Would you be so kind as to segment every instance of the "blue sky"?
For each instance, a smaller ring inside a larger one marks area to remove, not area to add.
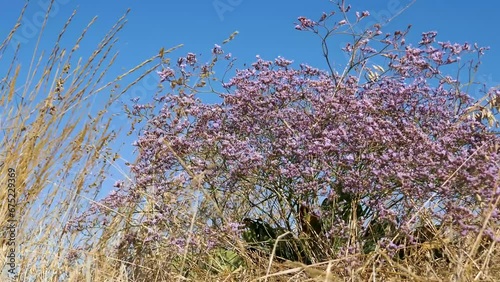
[[[88,0],[82,1],[54,0],[54,8],[41,47],[50,50],[59,31],[75,8],[77,12],[72,28],[75,32],[68,39],[69,44],[95,15],[99,17],[89,36],[96,38],[92,44],[80,46],[82,54],[93,49],[105,33],[127,9],[131,8],[126,27],[119,35],[120,40],[117,46],[120,53],[108,80],[157,53],[161,47],[169,48],[181,44],[185,46],[171,57],[175,59],[189,52],[205,54],[201,57],[209,60],[211,47],[216,43],[220,43],[236,30],[240,33],[225,49],[239,59],[235,66],[253,62],[257,54],[266,59],[273,59],[278,56],[321,68],[326,67],[321,51],[320,40],[311,33],[295,31],[294,26],[298,15],[318,19],[323,11],[328,12],[336,8],[328,0],[284,0],[266,1],[262,0],[148,1],[123,0],[119,1]],[[435,30],[439,32],[438,41],[477,43],[481,46],[491,46],[485,57],[477,79],[491,86],[500,85],[500,70],[497,66],[500,56],[500,39],[497,35],[497,20],[500,4],[495,1],[484,1],[480,4],[475,4],[470,1],[418,0],[386,26],[383,30],[405,29],[408,24],[413,24],[407,43],[417,43],[421,32]],[[368,10],[372,16],[366,22],[382,21],[397,14],[413,0],[392,0],[380,1],[350,0],[354,10]],[[36,42],[39,19],[50,0],[31,0],[20,35],[24,38],[22,47],[27,55]],[[15,22],[25,1],[0,0],[0,38],[4,38]],[[134,139],[122,137],[119,142],[125,145],[121,156],[130,161],[134,159],[130,145]],[[333,62],[342,61],[342,57],[335,56],[340,45],[346,38],[334,37],[330,44]],[[134,95],[145,95],[143,87],[133,89],[123,98],[125,102]],[[125,125],[126,119],[121,119],[114,126]],[[116,174],[112,178],[117,180],[121,176]],[[339,70],[343,65],[337,64]],[[148,101],[146,97],[140,101]]]

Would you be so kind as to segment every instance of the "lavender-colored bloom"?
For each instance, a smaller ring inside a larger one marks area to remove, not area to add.
[[[197,61],[196,56],[194,53],[188,53],[186,57],[186,61],[190,66],[194,66],[195,65]]]
[[[217,55],[223,54],[224,53],[221,47],[222,46],[220,46],[216,44],[215,44],[213,49],[212,50],[212,54]]]

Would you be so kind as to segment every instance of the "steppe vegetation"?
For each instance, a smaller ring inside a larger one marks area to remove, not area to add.
[[[258,59],[245,69],[234,70],[234,58],[223,50],[235,38],[236,32],[211,50],[211,60],[201,63],[198,56],[176,47],[163,49],[114,79],[107,74],[117,59],[117,35],[124,26],[127,13],[114,24],[89,57],[80,57],[79,49],[94,21],[82,29],[79,38],[68,47],[62,43],[69,30],[76,31],[70,16],[52,50],[26,50],[19,44],[9,52],[23,16],[0,45],[0,61],[5,70],[0,76],[1,137],[0,166],[0,223],[4,236],[1,254],[4,277],[10,276],[9,227],[15,215],[15,271],[17,281],[496,281],[500,280],[500,194],[499,177],[500,145],[496,116],[500,107],[500,90],[492,86],[479,100],[467,95],[486,49],[469,43],[450,43],[433,32],[423,32],[420,43],[406,41],[410,27],[388,32],[378,24],[361,31],[358,24],[370,17],[369,12],[353,10],[341,0],[329,12],[312,19],[297,17],[296,32],[311,32],[319,36],[328,70],[322,70],[284,58]],[[111,130],[115,117],[105,111],[148,75],[158,75],[159,89],[146,104],[135,102],[122,110],[127,114],[129,130],[139,134],[133,146],[138,157],[112,189],[103,186],[111,167],[121,160],[113,146],[119,132]],[[344,52],[348,59],[344,69],[336,70],[329,60],[331,52]],[[341,50],[329,49],[328,40],[333,36],[348,36],[352,41]],[[219,96],[219,103],[204,104],[198,96],[208,93]],[[49,11],[35,41],[42,42]],[[103,200],[95,200],[102,189],[112,190]],[[31,61],[18,61],[26,51],[32,53]],[[105,96],[108,103],[96,104],[94,98]],[[174,59],[173,52],[184,52]]]

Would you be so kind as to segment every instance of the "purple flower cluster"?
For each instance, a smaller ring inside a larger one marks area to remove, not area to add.
[[[364,84],[355,76],[348,76],[337,84],[325,73],[306,66],[296,69],[290,68],[291,61],[279,58],[274,61],[266,61],[260,58],[249,69],[239,70],[225,86],[230,94],[220,94],[222,103],[207,105],[192,94],[169,95],[160,114],[150,120],[150,129],[144,132],[137,143],[141,150],[139,161],[134,167],[139,187],[158,186],[164,191],[177,195],[188,188],[191,182],[179,160],[186,162],[192,171],[205,174],[206,187],[216,187],[220,200],[245,201],[232,195],[237,191],[256,199],[284,194],[289,200],[288,206],[281,207],[284,214],[294,213],[290,208],[303,198],[313,202],[325,197],[337,198],[333,186],[342,182],[344,192],[356,195],[372,215],[392,214],[400,210],[398,222],[411,219],[402,215],[413,213],[430,198],[439,208],[431,211],[438,220],[452,219],[462,226],[474,225],[476,202],[471,199],[477,194],[486,203],[498,196],[499,154],[491,148],[498,145],[498,138],[488,132],[484,125],[472,119],[459,119],[473,102],[466,94],[450,86],[449,81],[441,79],[440,66],[451,63],[458,54],[468,50],[465,45],[440,44],[440,49],[431,45],[435,35],[427,32],[421,43],[425,48],[406,47],[403,57],[395,55],[389,64],[390,76],[383,77],[375,83]],[[171,174],[184,175],[181,182]],[[163,143],[166,139],[170,144],[170,149]]]
[[[136,195],[146,193],[149,199],[161,206],[158,215],[142,223],[151,226],[179,226],[187,230],[191,218],[175,207],[199,189],[206,191],[200,225],[191,231],[203,233],[206,229],[239,232],[238,223],[223,223],[246,205],[253,214],[282,215],[275,224],[292,232],[299,221],[298,206],[306,204],[318,212],[320,203],[324,198],[345,205],[354,200],[362,209],[359,226],[366,226],[369,219],[387,220],[407,229],[417,221],[422,208],[436,221],[453,223],[464,231],[476,231],[482,223],[476,220],[481,205],[494,209],[493,220],[500,220],[498,208],[487,206],[500,196],[499,179],[500,166],[499,139],[480,121],[466,117],[475,101],[457,87],[458,82],[443,74],[444,66],[460,63],[460,56],[475,53],[482,54],[485,49],[467,44],[435,43],[436,32],[424,33],[418,47],[406,44],[403,32],[398,31],[379,40],[385,47],[376,49],[370,46],[372,38],[383,35],[379,25],[344,50],[350,54],[356,48],[361,51],[358,60],[362,66],[370,56],[380,55],[388,60],[385,73],[375,80],[363,80],[364,68],[352,68],[342,76],[325,72],[306,65],[294,68],[291,61],[280,57],[271,62],[259,57],[249,68],[240,70],[223,86],[227,92],[219,93],[220,103],[207,104],[195,95],[196,89],[184,87],[175,94],[167,93],[157,114],[148,121],[148,125],[135,144],[139,152],[138,161],[131,167],[136,182],[130,192]],[[350,238],[348,218],[332,213],[336,224],[326,232],[330,237]],[[162,81],[174,80],[175,72],[168,67],[158,73]],[[298,29],[312,29],[317,23],[300,16]],[[191,53],[183,60],[193,66],[197,64],[196,57]],[[119,203],[116,192],[107,199],[108,204]],[[188,242],[177,238],[174,245],[184,248]],[[224,54],[217,44],[212,51],[213,55]],[[369,16],[368,12],[357,13],[358,20]],[[213,246],[213,238],[198,237]],[[200,66],[200,77],[209,76]]]

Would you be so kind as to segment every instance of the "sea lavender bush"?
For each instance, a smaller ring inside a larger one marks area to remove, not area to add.
[[[499,138],[487,124],[493,117],[462,89],[464,77],[447,75],[450,66],[469,66],[476,69],[485,49],[466,43],[462,44],[436,41],[437,32],[423,32],[421,41],[410,45],[405,38],[410,29],[385,34],[379,25],[354,36],[354,40],[343,49],[349,59],[344,70],[339,73],[331,66],[326,41],[332,34],[352,31],[353,26],[369,16],[369,12],[357,12],[355,18],[349,19],[349,8],[341,4],[339,8],[340,19],[329,26],[337,13],[323,14],[318,22],[300,16],[295,28],[300,31],[309,31],[321,37],[329,72],[303,64],[298,65],[282,57],[269,61],[259,57],[249,68],[237,70],[228,82],[216,78],[214,71],[217,61],[223,59],[233,62],[217,44],[212,51],[213,61],[201,65],[193,52],[178,59],[177,65],[166,64],[158,73],[162,82],[170,87],[154,104],[136,105],[130,114],[149,120],[134,146],[138,148],[138,161],[131,165],[135,182],[129,185],[117,184],[117,190],[105,200],[106,209],[96,206],[93,212],[122,208],[130,203],[144,211],[135,226],[148,230],[142,243],[151,247],[158,243],[178,246],[179,253],[194,253],[223,244],[227,236],[240,237],[246,219],[253,218],[267,222],[279,235],[288,232],[295,238],[314,237],[323,249],[311,251],[332,257],[360,252],[370,243],[389,250],[397,248],[393,239],[402,234],[411,237],[415,229],[426,219],[434,224],[451,226],[464,234],[480,231],[496,240],[494,230],[477,217],[489,213],[492,220],[498,221],[499,175]],[[219,102],[211,104],[203,103],[199,94],[207,91],[219,95]],[[498,89],[491,89],[488,95],[493,110],[500,93]],[[312,225],[312,217],[321,219],[319,229]]]

